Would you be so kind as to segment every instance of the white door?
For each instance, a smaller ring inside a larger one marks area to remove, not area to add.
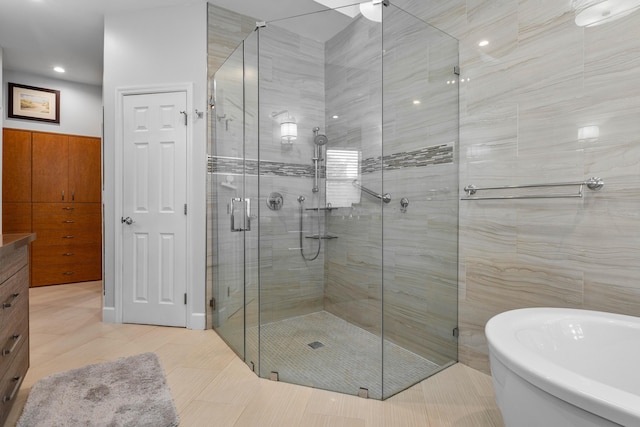
[[[122,257],[123,322],[186,327],[186,174],[186,154],[187,126],[184,112],[186,108],[186,92],[171,92],[124,96],[123,174]]]

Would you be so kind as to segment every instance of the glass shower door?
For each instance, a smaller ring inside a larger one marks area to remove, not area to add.
[[[280,20],[259,29],[260,156],[260,377],[278,376],[280,381],[380,399],[382,395],[382,340],[381,336],[382,272],[381,219],[383,202],[359,191],[353,181],[377,191],[381,186],[381,25],[356,14],[328,39],[295,33],[290,29],[328,26],[337,19],[335,10]],[[296,120],[297,138],[291,142],[282,140],[281,125],[284,118]],[[265,202],[273,191],[283,195],[282,209],[270,210]]]
[[[458,135],[458,86],[457,81],[458,41],[392,4],[383,9],[383,127],[384,191],[393,194],[392,204],[385,207],[383,225],[384,259],[383,316],[384,352],[383,365],[384,399],[454,363],[457,359],[457,255],[458,163],[455,152]]]
[[[213,293],[214,299],[213,326],[230,347],[250,365],[256,359],[247,348],[247,297],[256,281],[252,273],[255,269],[251,260],[258,257],[252,253],[251,234],[258,235],[252,228],[252,221],[256,207],[252,205],[252,194],[256,193],[257,184],[253,182],[247,169],[251,162],[247,157],[247,138],[251,133],[247,128],[247,118],[251,110],[245,80],[245,51],[250,41],[244,41],[231,55],[214,75],[213,82],[215,108],[212,115],[215,146],[212,158],[212,174],[214,222],[214,262]]]

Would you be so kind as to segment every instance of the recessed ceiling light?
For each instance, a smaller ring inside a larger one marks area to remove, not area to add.
[[[420,100],[414,100],[413,103],[414,105],[418,105],[422,103],[421,102]]]
[[[483,47],[487,46],[489,43],[489,41],[485,40],[483,40],[478,43],[478,46]]]
[[[337,119],[340,117],[337,115],[333,115],[332,117],[333,119]]]
[[[314,0],[315,2],[320,4],[326,7],[337,11],[352,18],[358,15],[360,12],[358,7],[359,5],[351,0]]]
[[[53,68],[54,70],[55,71],[59,73],[64,73],[65,71],[65,69],[59,66],[57,66]]]

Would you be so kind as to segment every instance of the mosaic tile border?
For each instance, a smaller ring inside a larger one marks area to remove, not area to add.
[[[375,172],[382,170],[396,170],[413,167],[423,167],[431,165],[440,164],[453,163],[453,144],[443,144],[439,145],[426,147],[413,151],[396,153],[384,156],[381,163],[380,157],[363,159],[361,166],[361,174]]]
[[[396,170],[415,167],[425,167],[431,165],[453,163],[454,145],[451,143],[425,147],[414,151],[395,153],[383,157],[369,158],[362,160],[360,172],[363,174],[375,172],[382,170]],[[239,158],[208,155],[208,173],[240,174],[244,171],[250,175],[258,175],[258,161],[249,159],[244,162]],[[270,161],[260,161],[260,175],[313,178],[314,174],[313,165],[308,165]],[[324,177],[324,166],[320,172],[320,176]]]
[[[241,158],[225,157],[212,156],[208,155],[208,173],[240,174],[244,172],[250,175],[257,175],[258,171],[258,160],[247,159],[244,163]],[[307,165],[270,161],[260,161],[260,175],[266,175],[296,177],[314,177],[313,165]]]

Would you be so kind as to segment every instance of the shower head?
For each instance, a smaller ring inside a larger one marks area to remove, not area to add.
[[[313,141],[316,146],[322,146],[328,143],[328,138],[325,136],[327,135],[319,134],[319,127],[315,127],[313,128],[314,136],[314,141]]]
[[[328,139],[325,135],[321,134],[317,134],[319,135],[314,136],[314,144],[321,146],[327,144],[328,140]]]

